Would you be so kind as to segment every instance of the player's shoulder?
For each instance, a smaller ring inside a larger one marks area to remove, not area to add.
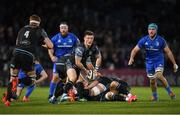
[[[73,33],[69,32],[68,35],[72,37],[73,37],[77,36]]]
[[[76,39],[78,39],[78,37],[73,33],[69,32],[68,35],[73,38]]]
[[[149,35],[144,35],[146,36],[142,36],[141,39],[141,40],[145,40],[149,39]]]
[[[84,50],[85,48],[84,44],[82,43],[81,43],[75,48],[79,49]]]
[[[51,39],[55,40],[56,39],[60,37],[60,33],[55,34],[54,37],[53,35]]]
[[[164,37],[163,37],[159,35],[157,35],[157,39],[161,40],[165,40]]]

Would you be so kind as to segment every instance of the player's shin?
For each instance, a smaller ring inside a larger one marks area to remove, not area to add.
[[[76,85],[79,98],[80,99],[82,99],[84,96],[84,92],[83,94],[84,90],[83,92],[84,88],[84,86],[82,82],[78,82]]]
[[[55,90],[54,96],[57,98],[63,94],[64,90],[63,88],[64,84],[63,85],[62,81],[59,81]]]
[[[153,101],[157,101],[158,100],[157,89],[157,85],[156,78],[152,79],[154,78],[150,78],[150,86],[152,91],[152,95],[153,95],[151,99]]]

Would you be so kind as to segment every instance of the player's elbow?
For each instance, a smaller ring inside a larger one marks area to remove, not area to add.
[[[49,78],[48,77],[47,73],[43,73],[45,74],[42,74],[42,77],[45,79]]]
[[[79,68],[81,66],[81,62],[76,60],[75,63]]]

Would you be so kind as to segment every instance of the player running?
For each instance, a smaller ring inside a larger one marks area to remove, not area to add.
[[[130,58],[128,64],[128,65],[132,65],[134,61],[134,58],[137,53],[140,49],[145,48],[146,52],[146,69],[147,75],[150,80],[150,85],[152,92],[152,101],[157,101],[158,99],[157,88],[157,84],[156,80],[159,78],[165,88],[171,99],[175,99],[176,96],[175,95],[171,89],[166,79],[163,75],[164,65],[164,55],[163,51],[165,52],[172,63],[173,65],[174,72],[176,72],[178,68],[178,65],[177,65],[173,55],[164,38],[160,36],[157,34],[158,28],[158,26],[154,23],[152,23],[148,25],[148,35],[145,36],[140,39],[138,43],[131,52]]]
[[[59,27],[60,28],[60,32],[54,36],[51,40],[53,42],[54,46],[54,48],[50,50],[49,51],[49,55],[51,59],[54,64],[53,69],[53,77],[50,84],[49,98],[50,103],[52,99],[50,99],[54,94],[58,81],[63,79],[67,77],[68,79],[67,83],[65,85],[64,95],[67,95],[68,91],[72,88],[77,79],[76,70],[75,72],[74,65],[74,50],[77,45],[79,45],[79,39],[72,33],[68,32],[68,26],[66,22],[62,22]]]

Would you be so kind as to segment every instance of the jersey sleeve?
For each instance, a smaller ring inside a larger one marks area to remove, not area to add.
[[[141,38],[138,42],[137,46],[140,48],[143,48],[145,43],[145,39],[143,38]]]
[[[78,37],[72,33],[70,34],[73,36],[75,44],[74,46],[76,47],[80,45],[80,41]]]
[[[51,38],[52,43],[55,44],[56,38],[57,38],[57,34],[55,35]]]
[[[94,55],[99,55],[100,54],[100,50],[99,50],[98,46],[94,47],[96,48],[96,54]]]
[[[40,37],[39,42],[41,44],[44,44],[44,39],[48,37],[48,36],[44,29],[40,29],[39,33],[40,31],[39,35],[40,33]]]
[[[75,56],[78,57],[83,57],[83,53],[84,51],[83,47],[76,47],[75,50]]]
[[[44,29],[42,29],[41,34],[42,37],[44,38],[48,37],[48,36]]]
[[[162,42],[162,48],[164,49],[167,45],[166,41],[163,37]]]
[[[40,64],[36,64],[35,67],[36,75],[40,75],[43,70],[44,70],[42,66]]]

